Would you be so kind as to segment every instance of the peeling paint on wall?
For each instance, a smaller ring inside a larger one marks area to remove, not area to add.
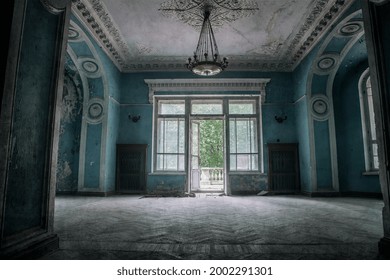
[[[60,135],[57,172],[57,192],[73,192],[77,190],[78,180],[79,157],[81,126],[83,102],[83,98],[82,81],[77,69],[70,57],[68,55],[66,58],[64,84],[64,88],[62,98],[60,128]]]

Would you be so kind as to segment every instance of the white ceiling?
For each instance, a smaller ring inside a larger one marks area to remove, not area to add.
[[[229,4],[257,6],[258,10],[254,10],[250,15],[233,21],[225,20],[212,22],[220,54],[229,58],[231,68],[246,70],[276,70],[289,71],[295,66],[320,36],[323,31],[352,1],[318,0],[223,0]],[[178,7],[203,0],[78,0],[74,2],[74,13],[98,34],[96,26],[91,24],[91,16],[104,34],[103,39],[97,36],[116,65],[123,71],[168,70],[179,70],[184,67],[185,60],[194,53],[199,35],[199,30],[181,20],[176,17],[164,14],[160,9],[162,3],[179,3]],[[220,2],[222,0],[204,0],[211,3]],[[112,44],[108,47],[105,38]],[[327,19],[326,14],[332,16]],[[320,20],[327,20],[326,24]]]

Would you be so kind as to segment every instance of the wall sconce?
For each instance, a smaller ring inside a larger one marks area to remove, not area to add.
[[[279,123],[283,123],[283,121],[287,120],[287,116],[286,115],[284,116],[275,116],[275,120]]]
[[[132,116],[133,115],[128,115],[129,120],[133,121],[135,123],[139,121],[141,117],[140,115]]]

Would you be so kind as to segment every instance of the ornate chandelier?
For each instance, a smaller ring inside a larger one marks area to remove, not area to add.
[[[205,76],[210,76],[215,75],[221,72],[228,66],[228,62],[225,56],[222,60],[220,57],[214,34],[212,28],[210,20],[210,11],[206,10],[204,14],[204,18],[196,50],[194,53],[193,58],[188,58],[188,62],[185,66],[194,73],[198,75]]]

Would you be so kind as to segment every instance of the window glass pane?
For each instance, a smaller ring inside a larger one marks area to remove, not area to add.
[[[236,135],[236,123],[235,119],[231,119],[229,122],[229,127],[230,133],[229,131],[230,137],[230,153],[236,153],[236,140],[237,142]]]
[[[158,143],[157,144],[157,152],[160,153],[164,153],[164,149],[165,145],[164,146],[165,136],[165,124],[164,119],[158,119],[158,124],[157,139]]]
[[[258,169],[258,155],[256,154],[252,154],[251,157],[252,162],[251,163],[251,170],[257,171]]]
[[[374,156],[373,159],[373,165],[374,169],[379,169],[379,160],[378,156]]]
[[[177,170],[178,166],[177,159],[177,155],[170,155],[166,154],[165,156],[164,154],[165,159],[165,163],[164,170],[170,170],[174,171]]]
[[[250,119],[250,123],[251,139],[251,151],[252,153],[256,153],[258,152],[257,137],[257,132],[256,119]]]
[[[157,157],[157,161],[156,166],[157,170],[164,170],[164,156],[160,154],[158,154]]]
[[[180,171],[184,171],[185,167],[185,164],[184,155],[178,155],[178,170]]]
[[[178,119],[170,120],[169,119],[165,121],[165,143],[164,152],[167,153],[177,153],[178,151]]]
[[[375,122],[375,118],[373,106],[373,102],[372,95],[368,95],[367,98],[369,113],[369,120],[371,136],[372,140],[376,140]]]
[[[250,155],[237,155],[237,170],[251,170],[249,169],[250,159]]]
[[[199,155],[199,141],[198,137],[199,133],[199,124],[193,124],[192,127],[192,155]]]
[[[230,170],[237,170],[236,159],[237,161],[237,156],[235,155],[231,155],[230,158]]]
[[[195,170],[199,169],[199,158],[197,156],[193,156],[192,159],[192,165],[191,165],[193,170]]]
[[[185,124],[184,120],[180,120],[179,123],[179,138],[178,140],[179,144],[179,148],[178,152],[180,153],[184,153],[185,145]]]
[[[256,112],[255,106],[256,102],[254,101],[246,101],[232,100],[230,101],[229,102],[229,114],[255,114]]]
[[[206,114],[213,115],[222,114],[223,112],[222,105],[222,101],[207,102],[193,101],[191,105],[191,113],[194,114]]]
[[[237,140],[237,153],[250,153],[251,141],[250,142],[251,136],[251,132],[249,123],[248,119],[242,119],[236,121],[237,131],[237,136],[236,134]]]
[[[157,149],[156,166],[156,170],[176,171],[180,170],[184,170],[185,134],[185,123],[184,118],[157,118]]]
[[[377,156],[378,154],[378,146],[376,143],[372,145],[372,152],[374,156]]]
[[[159,101],[159,108],[158,112],[159,114],[178,115],[184,115],[185,113],[185,105],[184,101]]]

